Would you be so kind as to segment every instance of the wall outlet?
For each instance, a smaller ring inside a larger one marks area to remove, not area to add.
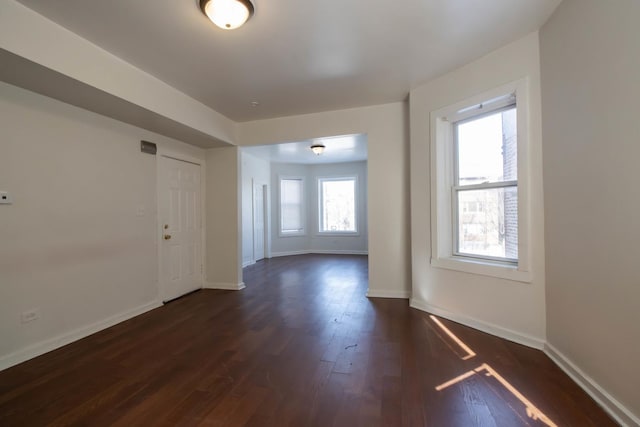
[[[4,191],[0,191],[0,204],[12,204],[13,201],[11,196],[8,192]]]
[[[28,310],[23,312],[21,315],[21,321],[22,323],[26,323],[39,319],[40,316],[39,309],[31,309],[33,310]]]

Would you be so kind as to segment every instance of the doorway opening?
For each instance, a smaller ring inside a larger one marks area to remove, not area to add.
[[[261,260],[275,257],[308,254],[368,255],[368,151],[366,134],[353,134],[261,146],[243,147],[241,151],[242,235],[242,266],[246,267]],[[311,150],[311,145],[324,145],[324,150],[319,156]]]

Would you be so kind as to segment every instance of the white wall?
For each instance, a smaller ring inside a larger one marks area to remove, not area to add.
[[[241,188],[240,152],[238,147],[223,147],[206,150],[206,226],[206,242],[205,287],[217,289],[243,289],[241,265],[242,249]]]
[[[410,92],[411,142],[411,229],[413,289],[412,305],[510,339],[541,348],[545,338],[544,260],[541,131],[539,59],[538,33],[533,33],[478,60],[417,88]],[[430,153],[430,113],[473,96],[525,77],[529,80],[530,115],[529,119],[530,169],[530,230],[532,283],[524,283],[433,267],[430,263],[431,254]]]
[[[272,163],[272,171],[271,188],[273,189],[271,210],[272,214],[272,256],[277,256],[304,253],[337,253],[366,254],[368,250],[367,201],[367,162],[347,162],[343,163],[309,165]],[[333,236],[319,235],[318,230],[318,178],[340,177],[353,176],[357,177],[358,187],[357,213],[358,235]],[[306,232],[304,236],[280,236],[279,229],[279,177],[303,177],[305,181],[305,204]]]
[[[335,135],[366,134],[368,143],[368,208],[369,296],[408,297],[410,293],[410,258],[408,172],[408,112],[406,103],[393,103],[382,105],[248,122],[238,124],[238,144],[242,146],[273,144]]]
[[[153,307],[159,304],[156,213],[156,164],[158,157],[140,152],[140,139],[157,142],[159,149],[204,160],[203,150],[65,104],[0,82],[0,190],[10,191],[14,198],[13,205],[0,205],[0,369],[27,359]],[[21,325],[21,312],[39,308],[40,319]]]
[[[638,247],[640,240],[640,206],[638,170],[640,125],[640,25],[640,3],[636,0],[618,0],[610,2],[595,0],[565,0],[540,32],[541,55],[544,145],[545,218],[547,303],[547,335],[552,352],[582,372],[579,376],[597,398],[614,408],[619,401],[616,416],[629,425],[640,425],[640,309],[640,274],[638,268]]]
[[[241,163],[242,223],[242,265],[245,266],[255,262],[254,253],[253,218],[253,195],[254,185],[260,186],[267,185],[270,192],[271,186],[270,180],[271,178],[271,166],[269,161],[250,154],[245,151],[241,151]],[[267,212],[267,217],[270,217],[270,212]],[[267,223],[264,227],[268,227]],[[267,203],[267,206],[271,205]]]
[[[310,238],[310,250],[314,252],[366,254],[368,252],[367,195],[367,161],[356,162],[313,165],[310,169],[309,192],[311,196],[308,215]],[[337,177],[343,177],[347,176],[357,176],[357,218],[358,236],[324,236],[318,234],[319,224],[319,209],[318,178]]]
[[[68,83],[63,79],[58,79],[57,72],[98,91],[87,92],[87,99],[69,97],[87,105],[79,105],[86,108],[97,103],[113,104],[110,109],[128,110],[133,105],[139,108],[131,115],[133,120],[139,120],[151,125],[185,134],[183,127],[191,129],[195,140],[207,145],[207,138],[197,137],[198,132],[215,140],[234,143],[236,124],[224,116],[147,73],[139,69],[13,0],[0,0],[0,48],[40,65],[52,72],[39,74],[39,78],[46,81],[26,82],[48,92],[59,92],[46,86]],[[28,79],[34,68],[30,67],[16,79]],[[152,120],[147,119],[145,111],[155,112]],[[153,124],[153,120],[163,122]]]

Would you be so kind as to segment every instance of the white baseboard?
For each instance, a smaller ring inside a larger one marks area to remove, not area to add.
[[[640,418],[635,415],[580,369],[568,358],[550,344],[541,339],[514,331],[495,325],[465,316],[456,314],[429,304],[417,299],[413,298],[409,301],[411,307],[457,322],[481,331],[527,346],[541,350],[590,396],[623,427],[640,427]]]
[[[490,334],[510,341],[540,350],[544,349],[545,340],[525,334],[483,321],[448,311],[419,300],[415,298],[411,298],[410,303],[411,307],[436,315]]]
[[[369,298],[384,298],[405,299],[409,299],[411,295],[411,291],[407,291],[401,290],[403,291],[393,290],[373,290],[369,288],[367,291],[366,296]]]
[[[248,266],[252,265],[256,263],[256,261],[252,260],[247,261],[243,262],[242,267],[243,268],[244,268]]]
[[[271,258],[274,258],[288,256],[302,255],[310,253],[307,251],[286,251],[284,252],[272,252],[271,254]]]
[[[241,290],[246,287],[244,282],[236,283],[214,282],[205,282],[203,288],[206,289],[230,290]]]
[[[299,251],[275,252],[271,253],[271,258],[300,255],[311,254],[321,254],[344,255],[368,255],[368,251],[341,250],[302,250]]]
[[[61,347],[127,320],[154,309],[162,306],[162,301],[154,301],[121,313],[117,314],[108,318],[74,330],[32,345],[0,358],[0,371],[51,351]]]
[[[545,354],[551,359],[574,381],[620,424],[626,427],[636,427],[640,426],[640,418],[633,413],[618,401],[567,357],[552,345],[547,342],[544,347]]]

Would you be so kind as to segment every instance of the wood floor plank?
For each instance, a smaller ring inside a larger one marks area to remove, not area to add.
[[[366,298],[368,266],[366,256],[306,255],[265,260],[244,269],[244,291],[200,291],[0,373],[0,426],[84,425],[99,426],[369,426],[596,426],[615,426],[607,414],[543,353],[410,308],[406,300]]]

